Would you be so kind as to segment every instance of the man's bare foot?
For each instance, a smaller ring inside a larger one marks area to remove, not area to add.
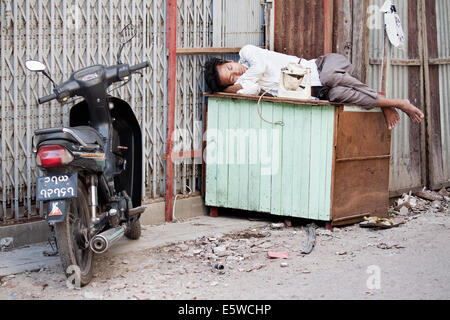
[[[397,107],[408,115],[412,122],[417,124],[423,121],[424,119],[424,115],[420,109],[411,104],[409,100],[401,100],[401,102]]]
[[[390,130],[394,129],[400,120],[400,116],[397,111],[393,108],[382,108],[383,113],[385,118],[388,129]]]

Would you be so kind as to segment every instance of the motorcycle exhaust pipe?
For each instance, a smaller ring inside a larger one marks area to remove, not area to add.
[[[118,227],[107,230],[97,235],[91,239],[90,246],[91,250],[95,253],[100,254],[105,252],[115,243],[122,238],[127,226],[123,225]]]

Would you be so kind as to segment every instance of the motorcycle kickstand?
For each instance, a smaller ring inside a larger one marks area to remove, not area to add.
[[[52,249],[52,251],[45,251],[43,252],[44,256],[54,256],[58,255],[59,251],[58,250],[57,242],[55,234],[55,229],[53,225],[51,225],[51,231],[52,233],[50,237],[49,235],[48,242],[48,243]]]

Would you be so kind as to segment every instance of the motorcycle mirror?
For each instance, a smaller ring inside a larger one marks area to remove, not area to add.
[[[136,36],[137,32],[136,27],[132,24],[131,23],[126,26],[119,32],[120,40],[120,46],[119,51],[117,57],[117,63],[121,65],[121,54],[123,49],[125,45],[129,42]]]
[[[136,27],[132,24],[130,23],[121,30],[119,34],[121,44],[123,45],[132,40],[136,35]]]
[[[34,72],[41,72],[45,71],[46,67],[44,64],[38,61],[33,60],[29,60],[25,62],[25,65],[28,70]]]
[[[50,76],[45,70],[46,70],[46,66],[42,63],[38,61],[34,60],[29,60],[25,62],[25,66],[29,71],[36,72],[40,72],[50,80],[53,85],[54,89],[57,86],[53,79]]]

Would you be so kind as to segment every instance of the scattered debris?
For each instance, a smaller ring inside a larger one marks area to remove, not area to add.
[[[263,264],[259,264],[255,265],[252,267],[246,270],[246,272],[250,272],[254,271],[259,270],[265,267]],[[243,269],[239,269],[241,272],[241,270],[244,271]]]
[[[306,246],[301,252],[301,254],[306,254],[306,255],[311,253],[315,245],[316,237],[315,230],[315,226],[314,224],[311,224],[307,225],[307,242]]]
[[[379,218],[375,216],[376,217],[364,217],[364,221],[360,223],[359,224],[360,227],[365,228],[374,228],[389,229],[391,228],[400,226],[400,225],[405,223],[405,219],[398,219],[394,220],[394,219]]]
[[[33,285],[38,287],[42,287],[42,290],[45,290],[46,287],[48,287],[48,283],[42,282],[36,282],[34,283],[33,284]]]
[[[403,208],[402,206],[399,212],[400,215],[404,216],[408,216],[409,212],[409,209],[407,207],[403,206]]]
[[[442,188],[438,193],[444,197],[450,197],[450,192],[449,192],[444,188]]]
[[[271,226],[271,228],[277,230],[285,228],[285,224],[283,223],[273,223],[269,226]]]
[[[284,262],[279,265],[283,268],[284,268],[288,267],[288,263],[286,263]]]
[[[213,266],[213,268],[220,270],[223,270],[225,268],[223,264],[219,263],[215,263]]]
[[[13,246],[14,239],[11,237],[5,237],[7,238],[2,238],[0,241],[0,251],[5,251],[11,249]]]
[[[268,257],[271,259],[288,259],[289,257],[289,252],[285,252],[271,251],[272,252],[268,252]]]
[[[425,199],[431,201],[440,201],[444,200],[444,197],[438,193],[431,191],[427,190],[423,190],[416,193],[417,196],[423,199]]]
[[[377,246],[377,248],[384,250],[389,250],[393,248],[400,249],[406,248],[403,246],[395,244],[393,245],[389,245],[385,243],[379,243]]]
[[[287,219],[284,221],[284,222],[286,226],[290,228],[291,226],[292,228],[292,221]]]
[[[433,201],[431,204],[432,208],[436,210],[437,211],[441,211],[442,207],[441,202],[439,201]]]

